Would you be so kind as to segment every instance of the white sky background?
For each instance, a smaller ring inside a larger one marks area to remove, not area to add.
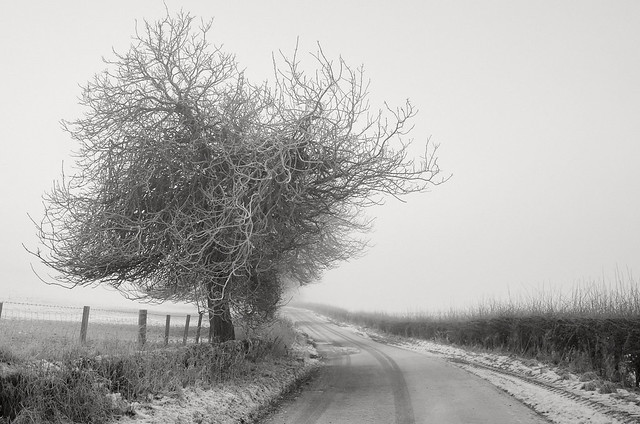
[[[616,269],[640,272],[640,1],[314,1],[265,1],[247,2],[166,0],[171,13],[181,7],[197,16],[215,18],[211,40],[235,55],[254,83],[271,77],[271,52],[292,51],[299,36],[301,51],[313,51],[318,40],[329,57],[343,56],[353,67],[364,63],[374,108],[385,100],[398,107],[408,97],[420,111],[412,134],[418,155],[428,137],[440,145],[440,165],[454,178],[429,193],[410,196],[405,204],[392,199],[367,213],[378,218],[368,254],[327,273],[322,283],[304,290],[305,297],[357,309],[422,310],[460,305],[482,298],[514,294],[544,285],[552,290],[584,280],[611,280]],[[41,217],[41,195],[50,188],[75,145],[59,126],[59,119],[75,119],[82,112],[77,103],[79,87],[104,68],[100,57],[110,57],[111,47],[123,53],[129,46],[135,19],[155,20],[165,13],[159,1],[62,2],[18,1],[4,3],[0,17],[0,38],[2,97],[0,104],[0,184],[2,240],[0,244],[0,300],[23,299],[96,305],[118,303],[119,295],[99,289],[67,291],[41,284],[29,268],[33,260],[20,245],[37,246],[35,231],[26,214]]]

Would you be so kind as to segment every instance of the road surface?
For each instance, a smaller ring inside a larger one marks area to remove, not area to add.
[[[442,424],[483,423],[500,424],[540,424],[548,422],[520,403],[484,380],[470,374],[439,358],[409,351],[379,343],[321,319],[311,312],[300,309],[287,308],[287,313],[317,344],[317,349],[326,363],[319,375],[306,386],[297,397],[285,402],[264,424],[336,424],[341,423],[358,424],[362,423],[405,424],[423,423]]]

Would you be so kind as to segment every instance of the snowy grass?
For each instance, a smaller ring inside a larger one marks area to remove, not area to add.
[[[435,342],[408,338],[397,338],[390,341],[400,347],[427,354],[436,355],[451,361],[458,366],[488,381],[516,398],[547,418],[550,422],[559,424],[590,423],[611,424],[630,421],[617,419],[608,414],[603,413],[602,408],[594,409],[590,404],[577,400],[582,399],[596,402],[612,412],[623,412],[640,418],[640,393],[603,380],[594,373],[575,374],[564,367],[556,366],[536,360],[486,351],[476,351]],[[523,377],[535,380],[572,394],[574,398],[567,397],[528,382]],[[487,366],[508,372],[506,374],[475,366],[475,364]]]
[[[133,344],[90,345],[84,346],[76,343],[50,345],[42,341],[14,351],[6,344],[0,347],[1,422],[24,423],[53,422],[74,422],[103,423],[117,417],[134,417],[139,422],[237,422],[257,413],[315,365],[302,348],[306,344],[295,331],[293,325],[285,320],[278,320],[251,339],[221,344],[193,344],[183,347],[135,349]],[[238,402],[245,404],[248,398],[256,408],[238,408]],[[218,408],[215,417],[209,414],[211,408]],[[214,400],[218,400],[204,405],[202,399]],[[38,353],[34,350],[38,344],[42,350]],[[224,415],[230,419],[219,421]],[[231,417],[241,417],[234,421]]]
[[[49,320],[12,319],[0,319],[0,348],[10,349],[18,356],[37,359],[56,360],[71,346],[79,346],[80,332],[80,322]],[[138,324],[131,324],[96,322],[90,322],[86,347],[99,353],[115,353],[137,349]],[[147,325],[147,345],[152,346],[162,346],[164,342],[165,325]],[[170,326],[169,340],[171,344],[182,343],[184,332],[183,323]],[[188,334],[188,342],[194,342],[196,333],[196,326],[190,326]],[[201,336],[206,340],[208,332],[208,327],[202,327]]]

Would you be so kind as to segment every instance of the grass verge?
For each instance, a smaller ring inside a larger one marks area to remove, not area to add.
[[[51,353],[48,359],[19,356],[5,346],[0,351],[0,423],[98,423],[119,422],[230,423],[251,422],[261,411],[308,374],[316,365],[309,357],[306,342],[289,321],[280,319],[255,338],[221,344],[200,344],[181,347],[102,353],[90,348],[76,345]]]

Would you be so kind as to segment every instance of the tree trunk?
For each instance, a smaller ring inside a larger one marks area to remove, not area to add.
[[[208,300],[209,318],[209,341],[215,343],[225,342],[231,340],[235,340],[235,332],[231,317],[228,299],[224,298],[221,300],[214,300],[212,290],[214,285],[210,285],[209,291],[210,293]]]

